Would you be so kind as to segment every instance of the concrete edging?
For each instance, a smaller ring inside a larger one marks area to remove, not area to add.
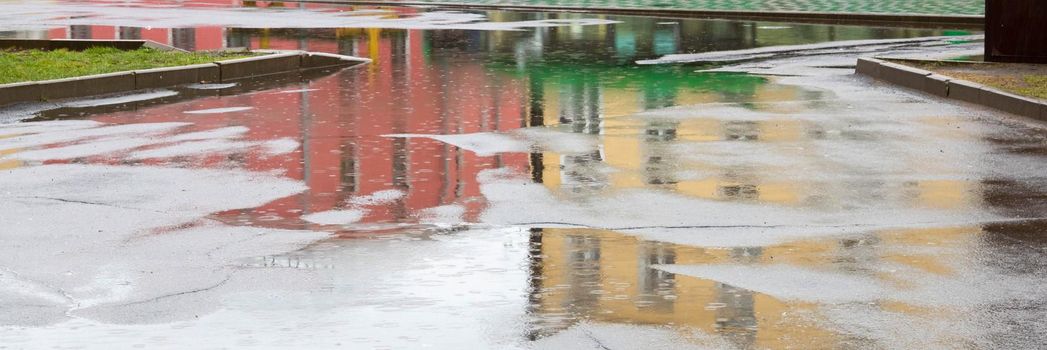
[[[20,102],[43,101],[124,92],[145,89],[160,88],[200,82],[226,82],[275,74],[317,69],[344,67],[370,62],[368,59],[331,54],[300,51],[259,51],[271,54],[262,56],[220,61],[210,63],[119,72],[42,81],[23,82],[0,85],[0,106]]]
[[[1041,121],[1047,121],[1047,102],[1013,94],[972,82],[948,77],[924,70],[873,58],[859,58],[856,67],[856,74],[866,75],[872,78],[942,97],[980,105]]]

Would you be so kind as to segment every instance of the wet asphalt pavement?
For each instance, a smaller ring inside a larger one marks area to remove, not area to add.
[[[478,16],[496,22],[552,20],[562,26],[517,31],[434,29],[432,22],[414,23],[418,9],[392,8],[378,22],[401,18],[398,29],[242,29],[230,23],[172,29],[56,22],[57,28],[0,33],[9,36],[155,37],[191,50],[241,46],[333,52],[371,58],[374,63],[344,70],[243,81],[233,86],[186,86],[111,99],[91,99],[0,109],[0,348],[106,348],[594,349],[1037,348],[1047,343],[1047,161],[1047,129],[1036,122],[893,88],[852,74],[857,55],[917,56],[978,50],[978,42],[937,40],[916,44],[878,42],[851,51],[821,47],[819,55],[768,54],[727,64],[635,64],[669,55],[855,40],[973,34],[961,31],[630,17],[602,17],[618,23],[569,22],[584,15],[484,12]],[[471,23],[478,17],[437,12],[423,16]],[[98,23],[130,21],[123,9]],[[344,20],[318,4],[324,21]]]

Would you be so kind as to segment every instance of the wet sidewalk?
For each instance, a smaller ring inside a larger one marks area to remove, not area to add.
[[[0,23],[23,37],[154,37],[180,48],[200,50],[240,47],[321,51],[373,59],[368,65],[317,75],[192,85],[125,96],[77,100],[0,112],[0,283],[0,348],[191,349],[201,348],[322,349],[1033,349],[1047,343],[1047,237],[1047,128],[999,112],[896,89],[853,74],[857,56],[917,57],[932,54],[959,55],[982,48],[975,33],[933,29],[579,14],[286,5],[279,8],[124,6],[33,3],[0,6]]]

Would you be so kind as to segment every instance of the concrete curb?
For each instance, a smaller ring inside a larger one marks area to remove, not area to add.
[[[278,73],[298,70],[302,68],[301,64],[303,59],[304,53],[294,52],[276,52],[262,56],[220,61],[215,62],[218,66],[220,70],[220,80],[223,81],[246,78],[254,76],[260,76]]]
[[[1013,94],[964,80],[955,79],[928,71],[873,58],[859,58],[856,67],[856,73],[887,82],[942,97],[980,105],[1041,121],[1047,121],[1047,102],[1042,101]]]
[[[825,23],[896,23],[914,26],[938,27],[942,25],[962,26],[968,28],[982,28],[984,24],[984,16],[972,15],[899,14],[879,13],[825,12],[719,10],[678,9],[651,7],[593,7],[571,6],[506,4],[477,4],[464,2],[442,1],[428,2],[424,1],[366,0],[300,0],[304,2],[361,5],[392,6],[417,6],[468,9],[523,11],[551,11],[585,13],[656,16],[751,19],[770,20],[786,20]]]
[[[0,85],[0,106],[20,102],[43,101],[124,92],[143,89],[150,89],[202,82],[224,82],[283,73],[351,66],[371,62],[368,59],[331,54],[300,51],[259,51],[271,54],[262,56],[220,61],[211,63],[120,72],[43,81],[13,83]]]
[[[177,85],[221,80],[220,67],[215,63],[200,64],[174,67],[167,67],[133,71],[135,78],[135,88],[140,89],[157,88]]]

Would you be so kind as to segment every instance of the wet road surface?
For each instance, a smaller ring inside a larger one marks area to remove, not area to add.
[[[154,37],[190,50],[240,46],[333,52],[371,58],[373,64],[345,70],[245,81],[233,86],[187,86],[105,100],[70,101],[0,110],[0,225],[5,246],[0,262],[0,348],[158,348],[217,347],[594,349],[933,348],[1035,348],[1047,341],[1044,253],[1047,133],[1042,126],[1003,114],[900,91],[851,75],[854,52],[829,49],[816,57],[755,57],[733,65],[639,65],[634,62],[671,55],[866,39],[883,39],[970,34],[953,31],[614,16],[600,19],[619,22],[513,30],[410,29],[226,28],[220,24],[176,29],[71,25],[1,34],[22,37]],[[496,22],[567,21],[588,16],[483,11],[480,16]],[[914,55],[973,47],[945,42],[867,48],[877,53]],[[381,13],[410,21],[420,9],[392,8]]]

